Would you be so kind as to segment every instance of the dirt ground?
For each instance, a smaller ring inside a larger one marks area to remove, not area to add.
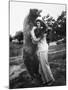
[[[23,56],[16,56],[18,57],[14,56],[16,57],[10,57],[9,66],[10,64],[9,71],[9,77],[10,81],[9,79],[10,83],[9,81],[10,85],[10,88],[27,88],[34,87],[38,87],[47,86],[45,85],[40,84],[40,81],[35,78],[33,79],[31,79],[31,77],[28,72],[23,62]],[[66,48],[65,44],[60,44],[62,45],[50,46],[49,48],[49,52],[48,59],[52,72],[54,76],[55,80],[54,84],[50,86],[61,86],[66,85]]]

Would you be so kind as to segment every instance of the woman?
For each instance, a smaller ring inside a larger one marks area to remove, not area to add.
[[[47,84],[48,85],[52,84],[52,83],[54,80],[54,78],[51,71],[48,61],[48,45],[46,39],[46,34],[44,34],[45,29],[44,31],[45,28],[46,30],[46,27],[42,20],[38,18],[36,19],[37,27],[34,27],[31,32],[32,37],[33,41],[33,43],[36,43],[38,48],[36,53],[37,53],[38,58],[39,62],[39,73],[41,76],[43,83],[43,84]]]

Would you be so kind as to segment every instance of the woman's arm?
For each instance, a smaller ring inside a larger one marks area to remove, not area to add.
[[[33,40],[35,41],[39,41],[40,39],[41,38],[37,38],[35,35],[34,31],[36,28],[37,27],[33,27],[33,29],[31,31],[31,35]]]

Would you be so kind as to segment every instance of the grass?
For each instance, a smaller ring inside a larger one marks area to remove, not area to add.
[[[39,81],[35,79],[33,80],[30,79],[31,77],[28,72],[25,66],[23,61],[23,57],[21,56],[22,54],[22,46],[24,45],[17,45],[11,44],[10,49],[11,49],[10,52],[10,56],[12,56],[10,59],[10,70],[9,68],[10,74],[10,79],[9,77],[10,81],[10,88],[20,88],[35,87],[40,87],[44,85],[40,85]],[[50,64],[51,69],[55,79],[55,83],[51,86],[61,86],[66,85],[66,48],[65,44],[59,44],[61,45],[51,46],[49,47],[49,51],[48,60]],[[15,50],[17,49],[17,53],[13,51]],[[52,53],[56,51],[58,51],[60,52]],[[11,53],[16,53],[14,55]],[[20,56],[21,57],[16,57],[16,56]],[[15,59],[14,57],[15,55]],[[62,50],[64,51],[61,51]]]
[[[23,48],[23,44],[16,44],[11,42],[10,45],[9,50],[10,48],[10,57],[21,56],[22,54]]]

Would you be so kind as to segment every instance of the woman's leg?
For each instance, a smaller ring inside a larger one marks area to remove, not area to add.
[[[41,69],[39,71],[42,77],[43,81],[48,82],[52,80],[53,82],[54,80],[54,78],[51,71],[48,61],[48,52],[42,51],[44,52],[39,52],[39,61],[40,65],[39,69]]]

